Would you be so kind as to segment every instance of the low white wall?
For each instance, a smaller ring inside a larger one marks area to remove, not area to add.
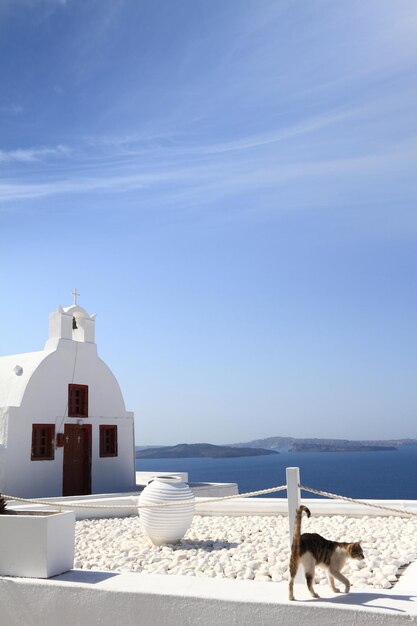
[[[0,578],[1,626],[57,626],[113,626],[120,624],[128,626],[222,626],[226,624],[244,626],[293,626],[298,623],[313,626],[399,626],[404,623],[417,625],[417,605],[410,599],[416,594],[413,588],[392,594],[384,590],[368,590],[335,596],[330,592],[327,598],[289,603],[287,599],[287,585],[282,583],[266,583],[247,581],[214,580],[189,577],[136,574],[116,574],[109,572],[88,572],[75,570],[49,581],[12,578]]]
[[[189,483],[190,490],[192,490],[198,501],[198,498],[205,498],[209,497],[214,498],[233,495],[238,495],[238,487],[237,483]]]
[[[138,496],[133,495],[129,496],[111,496],[103,497],[97,496],[93,497],[63,498],[48,498],[47,501],[51,502],[52,506],[32,504],[19,504],[12,501],[7,504],[9,508],[22,511],[29,510],[60,510],[59,503],[65,503],[66,507],[61,510],[74,510],[75,514],[76,520],[91,518],[99,518],[126,517],[138,515]],[[71,509],[71,504],[75,507]],[[82,505],[82,507],[77,507],[77,505]],[[87,506],[90,502],[91,507]]]
[[[168,472],[164,471],[160,472],[156,471],[135,471],[136,481],[136,485],[141,486],[146,486],[150,480],[157,476],[171,476],[173,475],[181,477],[182,481],[188,483],[188,472]]]
[[[196,497],[217,497],[235,495],[239,493],[237,483],[220,483],[198,482],[190,483],[189,481],[187,472],[168,472],[146,471],[136,471],[136,485],[139,487],[143,487],[147,485],[150,480],[156,476],[167,476],[171,475],[180,476],[183,481],[184,482],[188,483],[190,488]]]

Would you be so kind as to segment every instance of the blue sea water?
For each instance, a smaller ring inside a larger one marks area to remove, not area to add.
[[[155,459],[137,459],[136,468],[139,471],[171,472],[184,471],[188,472],[190,482],[237,482],[241,493],[285,484],[285,467],[300,467],[300,477],[302,485],[338,494],[361,499],[417,499],[417,446],[403,446],[394,451],[362,452],[306,452],[302,453],[284,452],[276,455],[217,459],[207,458]],[[271,497],[286,497],[286,492],[271,495]],[[315,497],[306,492],[302,492],[302,497]]]

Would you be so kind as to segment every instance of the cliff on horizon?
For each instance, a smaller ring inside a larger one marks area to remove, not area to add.
[[[242,443],[231,444],[233,447],[258,448],[270,450],[307,451],[366,451],[393,450],[400,446],[411,445],[417,445],[417,439],[365,440],[330,439],[312,438],[300,438],[276,436]]]
[[[358,445],[354,444],[338,445],[329,445],[314,443],[315,444],[307,443],[294,443],[289,451],[294,452],[353,452],[388,451],[398,450],[396,446],[388,445]]]
[[[169,458],[222,458],[235,457],[256,456],[278,454],[277,450],[267,450],[249,447],[247,448],[241,446],[237,447],[227,446],[222,446],[204,443],[198,444],[180,444],[173,446],[166,446],[154,448],[149,448],[140,450],[136,450],[136,458],[148,459]]]

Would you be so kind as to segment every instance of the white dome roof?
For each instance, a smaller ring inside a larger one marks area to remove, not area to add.
[[[50,355],[52,351],[39,351],[34,352],[0,357],[0,407],[13,406],[20,406],[24,394],[28,383],[31,377],[42,361]]]

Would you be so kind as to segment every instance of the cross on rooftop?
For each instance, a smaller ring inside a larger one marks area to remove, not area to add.
[[[79,304],[77,302],[77,297],[81,295],[81,293],[80,295],[76,288],[75,289],[72,293],[72,294],[74,297],[74,305],[75,305]]]

